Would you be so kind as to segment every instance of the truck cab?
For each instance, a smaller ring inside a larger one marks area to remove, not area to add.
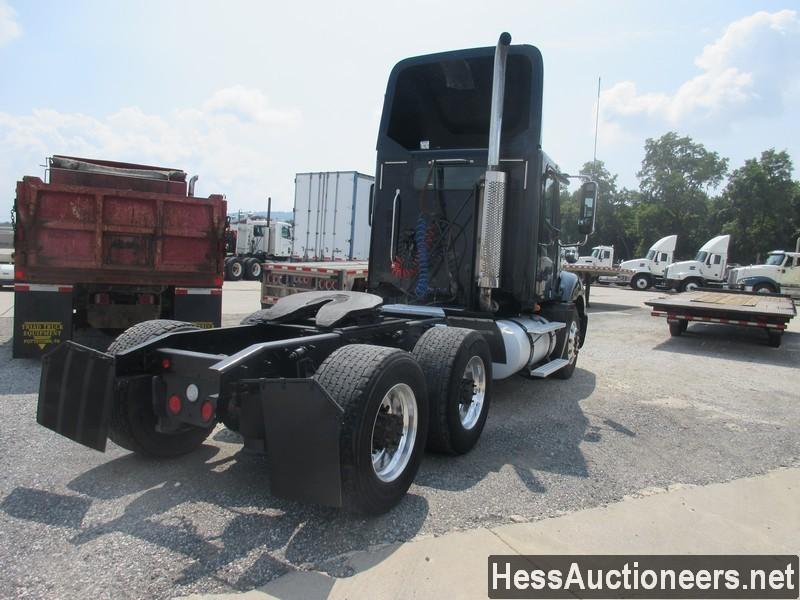
[[[257,256],[263,259],[270,258],[288,258],[291,254],[292,228],[289,223],[273,220],[250,219],[237,225],[236,250],[237,255]]]
[[[619,266],[623,270],[617,278],[616,283],[629,284],[633,289],[646,290],[663,279],[668,266],[673,262],[677,239],[677,235],[670,235],[660,239],[651,246],[645,257],[624,261]]]
[[[725,278],[728,259],[728,249],[731,235],[722,235],[713,238],[700,248],[694,260],[677,262],[668,266],[665,276],[667,287],[681,291],[690,291],[700,287],[721,284]]]
[[[754,265],[732,269],[728,279],[730,288],[762,293],[781,293],[788,294],[796,298],[800,298],[800,252],[790,252],[778,250],[769,253],[766,262],[760,265]]]
[[[586,256],[580,256],[577,261],[577,264],[586,264],[599,267],[613,267],[614,255],[614,250],[613,246],[607,246],[601,245],[593,247],[590,255]]]

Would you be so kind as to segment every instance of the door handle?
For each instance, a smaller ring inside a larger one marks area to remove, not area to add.
[[[392,205],[391,237],[390,240],[390,264],[394,262],[395,256],[395,240],[396,218],[397,206],[400,195],[400,189],[396,188],[395,194]]]

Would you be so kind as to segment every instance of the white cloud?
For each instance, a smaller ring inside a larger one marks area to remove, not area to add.
[[[16,13],[4,0],[0,0],[0,47],[4,46],[20,36],[23,31],[16,20]]]
[[[284,110],[273,108],[259,90],[237,86],[218,91],[198,106],[173,111],[169,116],[149,114],[137,107],[125,107],[109,116],[100,118],[78,113],[65,113],[50,109],[38,109],[21,116],[0,112],[0,145],[8,158],[0,167],[0,189],[10,190],[23,174],[41,174],[39,166],[47,155],[64,154],[161,165],[183,169],[201,175],[197,193],[225,193],[234,207],[259,207],[269,193],[280,199],[279,209],[291,207],[293,165],[287,163],[286,153],[275,149],[291,147],[303,118],[298,110]],[[0,206],[0,221],[5,219],[6,208]]]
[[[713,125],[727,125],[745,117],[779,114],[787,103],[787,96],[794,93],[800,72],[800,20],[794,10],[783,10],[775,13],[759,12],[731,23],[720,37],[705,47],[694,63],[702,72],[683,83],[673,92],[641,92],[632,81],[619,82],[603,92],[600,101],[604,138],[608,142],[623,140],[628,132],[654,125],[683,128]]]

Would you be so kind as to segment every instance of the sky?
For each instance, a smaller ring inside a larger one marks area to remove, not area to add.
[[[800,157],[800,1],[549,1],[369,2],[129,1],[0,1],[0,191],[0,221],[6,220],[13,202],[15,182],[24,175],[44,176],[44,158],[56,153],[175,167],[199,176],[196,195],[226,194],[230,210],[264,210],[269,195],[275,210],[291,210],[296,172],[350,170],[374,174],[376,137],[388,71],[402,58],[446,50],[494,45],[501,31],[511,32],[513,42],[537,45],[544,58],[543,148],[566,172],[576,172],[593,154],[598,76],[601,84],[597,158],[619,177],[620,186],[637,187],[645,139],[674,130],[729,158],[732,169],[769,148],[788,151],[795,163]]]

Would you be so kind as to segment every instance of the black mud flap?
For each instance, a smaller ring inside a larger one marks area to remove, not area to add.
[[[37,414],[37,423],[85,446],[105,452],[115,373],[113,357],[67,340],[42,357],[42,365]]]
[[[274,495],[296,501],[335,507],[342,507],[341,472],[339,451],[342,409],[314,379],[266,379],[260,381],[260,392],[266,438],[266,450],[269,463],[271,491]]]

